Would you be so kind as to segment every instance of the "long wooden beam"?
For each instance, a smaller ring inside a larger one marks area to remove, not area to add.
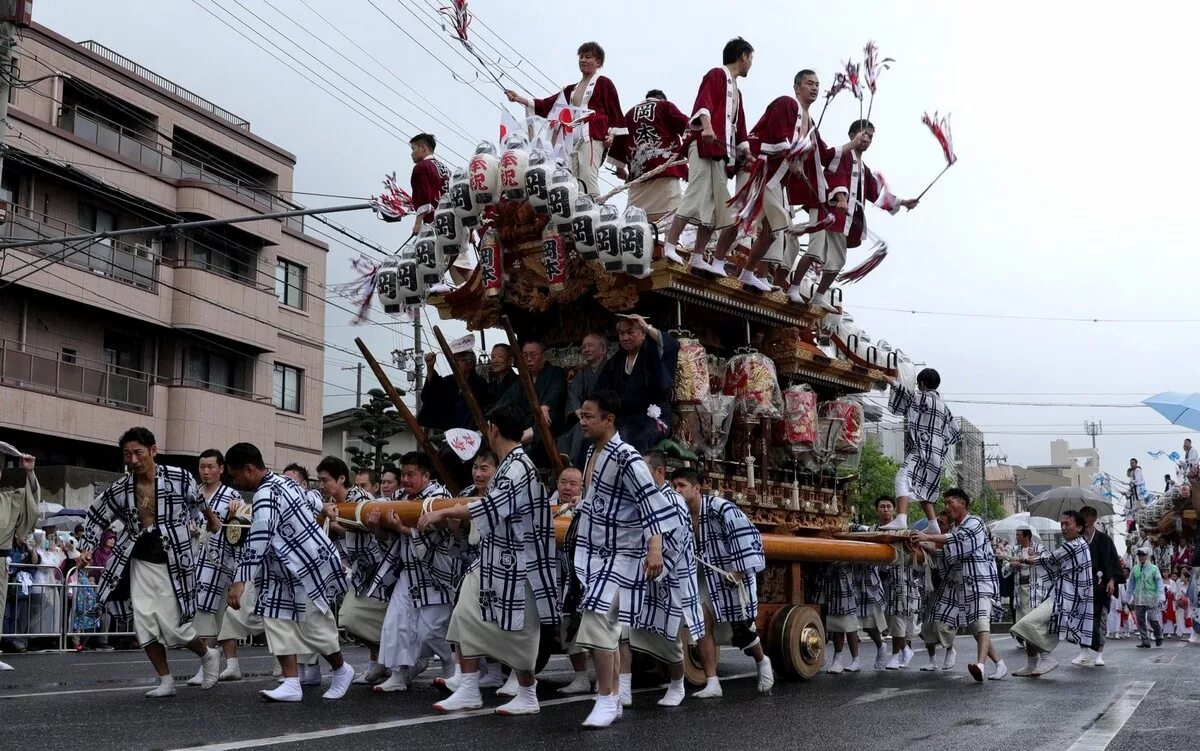
[[[355,342],[384,391],[389,398],[416,439],[421,449],[428,457],[434,469],[451,492],[456,494],[461,488],[450,473],[425,432],[418,423],[415,416],[404,402],[379,363],[372,354],[361,338],[356,338]]]

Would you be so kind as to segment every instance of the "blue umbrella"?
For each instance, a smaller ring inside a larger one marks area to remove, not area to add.
[[[1152,408],[1172,423],[1195,430],[1200,430],[1200,393],[1163,392],[1145,399],[1142,403]]]

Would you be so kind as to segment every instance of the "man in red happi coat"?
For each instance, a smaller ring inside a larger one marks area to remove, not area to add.
[[[679,164],[664,170],[656,176],[640,182],[636,181],[644,175],[678,157],[682,139],[687,133],[689,118],[667,99],[661,90],[655,89],[648,92],[645,100],[636,105],[624,115],[629,134],[615,140],[611,156],[617,164],[617,176],[635,183],[628,190],[628,206],[641,208],[652,223],[678,208],[681,195],[680,179],[687,179],[688,171],[685,164]],[[682,263],[682,259],[676,255],[672,260]]]
[[[612,146],[615,138],[627,134],[617,89],[610,79],[597,73],[606,60],[604,50],[595,42],[586,42],[578,48],[578,64],[582,77],[578,84],[568,84],[562,91],[544,98],[531,100],[512,90],[505,90],[509,101],[521,103],[539,117],[547,118],[567,105],[572,108],[590,110],[580,124],[577,120],[570,126],[574,131],[574,143],[570,153],[570,168],[577,179],[583,183],[586,194],[598,195],[599,171],[606,150]]]
[[[448,187],[451,173],[447,166],[434,155],[436,148],[436,139],[432,134],[422,133],[415,136],[410,140],[411,156],[414,165],[410,179],[414,212],[416,218],[412,235],[418,235],[426,223],[432,222],[435,210],[442,195]]]
[[[737,170],[738,157],[749,153],[743,103],[735,80],[747,75],[753,63],[753,47],[741,37],[728,41],[723,50],[723,66],[709,70],[700,84],[689,127],[700,136],[688,146],[688,184],[665,242],[664,256],[671,260],[681,260],[675,249],[683,229],[689,224],[697,225],[696,243],[690,261],[694,269],[724,275],[724,270],[705,261],[704,252],[714,230],[729,234],[730,244],[737,232],[729,206],[728,178]]]

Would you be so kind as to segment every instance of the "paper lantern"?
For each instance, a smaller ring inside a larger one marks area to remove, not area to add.
[[[465,170],[457,170],[453,176],[448,191],[450,201],[459,224],[465,228],[472,229],[479,225],[482,208],[475,200],[471,190],[469,178]]]
[[[433,229],[427,226],[422,229],[413,247],[413,251],[416,262],[417,272],[421,279],[421,284],[427,288],[439,283],[444,270],[444,260],[440,252]]]
[[[478,250],[479,258],[479,268],[482,281],[483,293],[485,297],[494,297],[500,294],[503,284],[503,255],[498,233],[493,227],[486,232],[480,242]]]
[[[560,292],[566,287],[566,249],[565,238],[556,231],[551,225],[547,224],[542,236],[542,250],[541,259],[545,270],[549,288],[551,292]]]
[[[547,209],[552,221],[561,232],[569,232],[571,224],[571,218],[575,202],[579,193],[577,180],[573,174],[564,167],[559,167],[552,172],[547,197]]]
[[[401,307],[408,307],[422,304],[426,290],[422,277],[418,270],[415,255],[406,251],[401,257],[396,269],[396,287]]]
[[[526,198],[526,174],[529,166],[530,158],[526,139],[518,135],[512,135],[506,141],[506,149],[501,155],[499,161],[499,187],[501,195],[508,200],[518,201]]]
[[[605,270],[611,273],[616,273],[623,270],[623,265],[620,247],[621,216],[615,207],[605,204],[600,207],[600,217],[595,229],[596,246],[599,259],[603,262]]]
[[[474,155],[469,162],[467,171],[472,198],[478,206],[483,207],[498,202],[499,198],[499,161],[495,153],[495,147],[490,143],[482,142],[477,147]]]
[[[597,260],[598,256],[595,232],[600,216],[600,210],[596,205],[592,198],[586,195],[581,195],[576,200],[571,219],[571,233],[573,237],[576,251],[585,261]]]
[[[542,150],[535,150],[530,154],[528,166],[525,173],[525,187],[526,199],[532,208],[539,214],[544,214],[548,213],[547,205],[550,180],[554,167],[554,161],[552,156],[549,152]]]
[[[469,232],[460,222],[447,192],[440,201],[434,215],[433,226],[436,241],[439,246],[439,250],[447,264],[453,261],[462,251],[463,247],[467,244]]]
[[[376,276],[376,293],[385,313],[393,315],[399,314],[402,309],[400,298],[397,272],[401,256],[397,254],[389,257],[382,262]]]
[[[624,214],[619,243],[623,269],[629,275],[640,278],[648,276],[655,243],[655,234],[643,210],[636,207],[629,207]]]

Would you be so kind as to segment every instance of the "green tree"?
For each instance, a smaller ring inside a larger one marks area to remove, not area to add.
[[[857,476],[850,484],[848,492],[853,509],[853,517],[864,523],[873,523],[877,521],[874,508],[874,500],[881,495],[893,496],[895,477],[900,468],[899,464],[883,453],[875,441],[869,439],[864,442]]]
[[[386,452],[384,448],[391,437],[403,431],[406,425],[382,389],[370,389],[368,393],[369,401],[355,409],[355,420],[362,433],[360,440],[370,448],[364,449],[354,445],[345,449],[349,457],[352,471],[379,470],[398,461],[401,454]]]

